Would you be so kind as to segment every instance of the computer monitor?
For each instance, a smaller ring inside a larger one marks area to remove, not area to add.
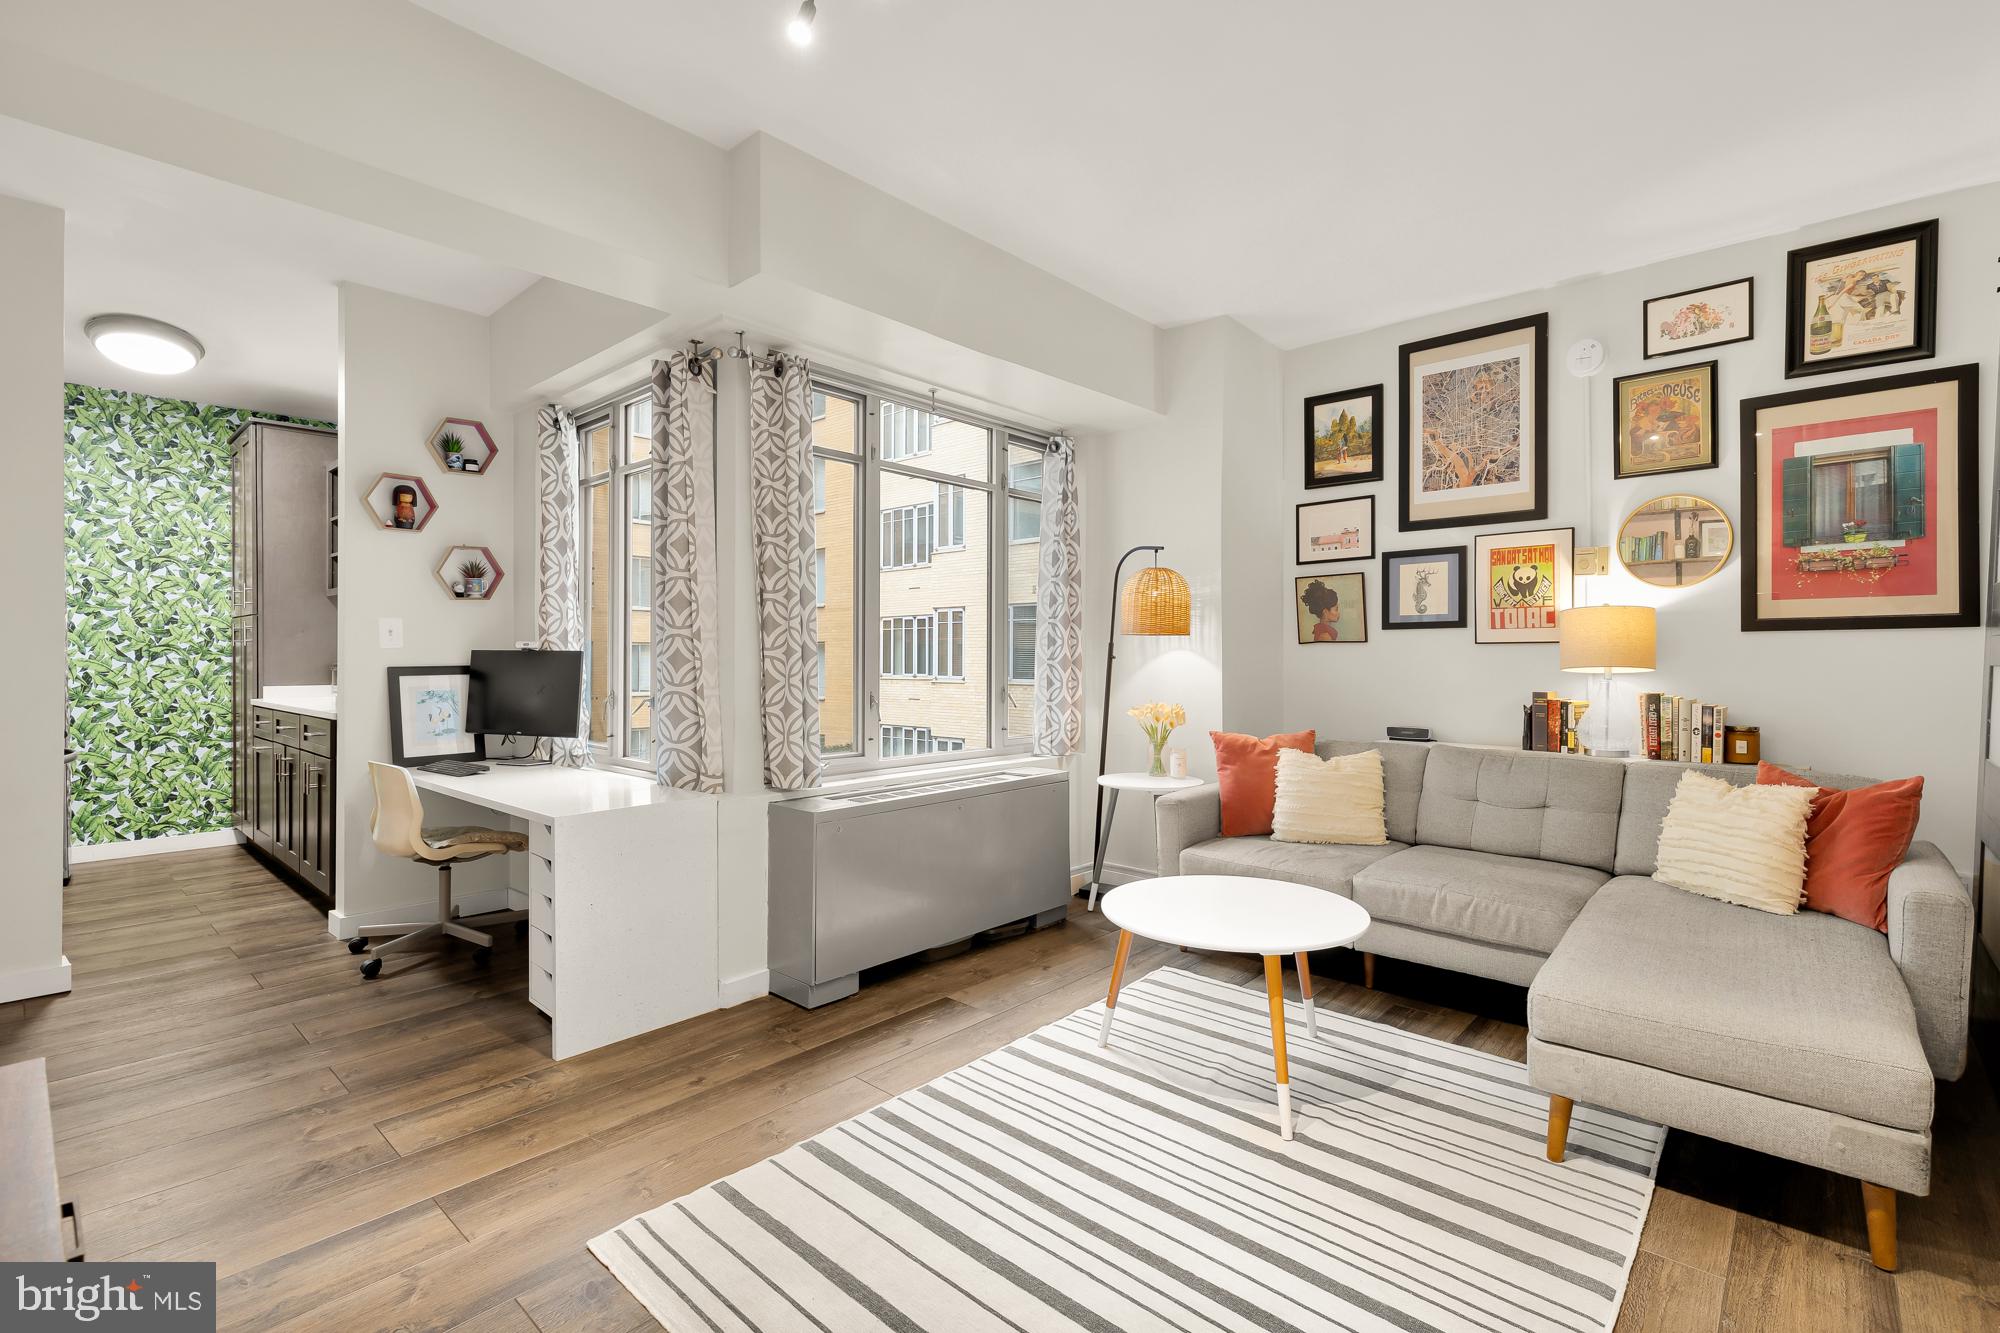
[[[469,731],[477,735],[575,738],[579,733],[583,653],[571,650],[473,650],[470,655],[470,685],[467,709]]]

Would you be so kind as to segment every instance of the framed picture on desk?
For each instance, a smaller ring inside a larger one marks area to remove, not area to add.
[[[483,738],[467,730],[467,710],[471,677],[469,665],[387,668],[392,762],[403,767],[443,760],[471,761],[483,758]]]

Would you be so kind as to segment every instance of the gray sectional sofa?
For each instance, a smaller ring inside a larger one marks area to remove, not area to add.
[[[1529,1078],[1551,1096],[1549,1157],[1562,1160],[1571,1102],[1582,1100],[1861,1179],[1875,1263],[1895,1267],[1894,1192],[1928,1193],[1933,1078],[1956,1079],[1966,1064],[1973,902],[1947,859],[1930,843],[1916,843],[1890,879],[1888,934],[1816,912],[1781,917],[1683,892],[1652,878],[1659,828],[1681,774],[1691,767],[1739,784],[1755,779],[1753,767],[1613,760],[1494,749],[1387,742],[1322,742],[1321,755],[1377,750],[1384,756],[1387,846],[1288,845],[1266,837],[1220,838],[1220,792],[1213,784],[1167,795],[1157,802],[1160,873],[1250,875],[1304,883],[1355,899],[1373,918],[1357,945],[1371,986],[1374,955],[1410,960],[1528,986]],[[1873,780],[1796,768],[1827,787],[1861,786]]]

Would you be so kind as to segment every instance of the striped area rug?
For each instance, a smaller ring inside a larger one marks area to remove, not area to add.
[[[1307,1041],[1299,1002],[1289,1004],[1287,1041],[1297,1126],[1293,1143],[1278,1139],[1264,992],[1169,968],[1123,989],[1109,1051],[1095,1045],[1102,1005],[1094,1005],[743,1171],[640,1216],[594,1240],[590,1248],[672,1333],[898,1330],[996,1331],[1412,1330],[1601,1331],[1613,1326],[1648,1205],[1664,1129],[1578,1106],[1564,1165],[1544,1160],[1546,1103],[1514,1062],[1322,1010],[1317,1043]]]

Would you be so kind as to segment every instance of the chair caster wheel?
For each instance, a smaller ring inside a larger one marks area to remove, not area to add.
[[[357,955],[365,951],[368,947],[368,941],[363,937],[358,936],[346,942],[349,954]]]
[[[360,973],[364,979],[374,979],[379,975],[383,961],[379,958],[371,958],[361,964]]]
[[[493,953],[491,947],[479,947],[474,949],[473,959],[476,965],[484,966],[491,963]]]

